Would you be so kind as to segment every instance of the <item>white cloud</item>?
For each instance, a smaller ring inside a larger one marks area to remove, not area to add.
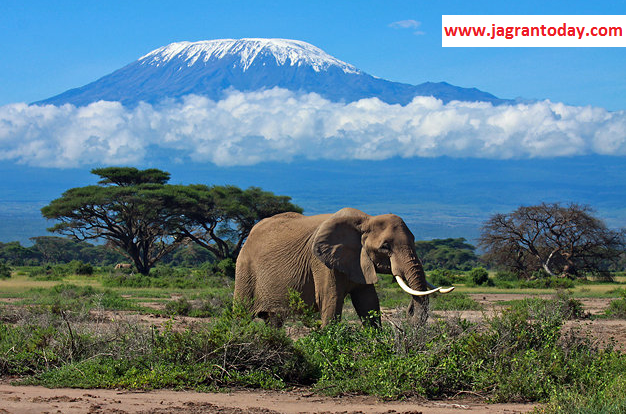
[[[191,95],[179,101],[166,101],[159,105],[142,104],[130,110],[117,102],[97,102],[85,107],[13,104],[0,107],[0,159],[47,167],[73,167],[83,165],[115,165],[140,163],[156,148],[176,159],[183,157],[198,162],[210,162],[219,165],[249,165],[264,161],[288,161],[296,157],[335,159],[387,159],[393,157],[428,157],[443,156],[505,159],[600,154],[626,155],[626,111],[610,112],[601,108],[569,106],[548,101],[510,105],[493,106],[487,103],[451,102],[447,104],[430,97],[418,97],[406,106],[390,105],[373,98],[346,104],[331,102],[315,94],[300,94],[276,88],[257,92],[232,92],[223,100],[217,102],[203,97]]]
[[[389,23],[389,27],[397,29],[414,29],[418,27],[421,23],[418,21],[410,19],[406,20],[403,20],[394,22],[390,24]]]
[[[421,24],[421,22],[415,20],[409,19],[407,20],[403,20],[394,22],[389,24],[388,26],[394,29],[417,29]],[[423,35],[426,33],[425,32],[417,30],[413,32],[416,35]]]

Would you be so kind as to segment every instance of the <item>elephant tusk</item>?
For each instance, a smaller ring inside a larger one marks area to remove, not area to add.
[[[395,278],[397,282],[404,291],[412,295],[417,296],[423,296],[432,294],[441,290],[441,287],[436,288],[428,291],[417,291],[412,289],[408,287],[401,277],[396,275]]]
[[[454,287],[451,287],[447,288],[440,288],[439,293],[445,294],[450,292],[454,290],[456,288]],[[427,280],[427,285],[432,289],[436,289],[436,287],[429,282]]]

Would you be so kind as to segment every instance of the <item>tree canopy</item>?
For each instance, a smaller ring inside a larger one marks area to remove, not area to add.
[[[59,198],[54,200],[42,209],[42,214],[49,219],[55,219],[60,222],[48,230],[73,237],[78,240],[103,239],[131,259],[140,273],[148,274],[150,269],[161,257],[175,249],[182,240],[176,236],[172,237],[172,231],[179,219],[166,206],[164,202],[167,198],[168,188],[165,184],[169,178],[168,173],[153,169],[140,171],[134,168],[122,167],[100,168],[91,171],[102,178],[97,185],[69,189]]]
[[[470,270],[478,264],[478,258],[475,253],[475,247],[467,242],[465,238],[448,238],[446,239],[436,239],[425,241],[419,241],[415,242],[417,254],[421,259],[426,270],[440,269],[455,270]]]
[[[181,219],[176,230],[177,236],[189,239],[212,252],[220,260],[228,258],[235,260],[252,228],[258,221],[276,214],[289,211],[302,213],[302,209],[290,202],[291,198],[287,196],[278,196],[257,187],[251,187],[245,190],[232,186],[221,186],[192,185],[188,186],[180,186],[168,202],[169,208],[178,213]]]
[[[127,167],[112,167],[91,170],[102,179],[95,185],[70,189],[41,210],[44,217],[60,221],[48,230],[80,240],[102,239],[132,260],[139,272],[147,274],[157,261],[171,253],[182,244],[192,241],[211,252],[219,260],[227,258],[235,259],[254,224],[264,218],[286,211],[302,212],[301,208],[290,202],[290,197],[276,195],[254,186],[244,190],[234,186],[178,185],[167,184],[170,174],[156,169],[139,170]]]
[[[592,215],[593,211],[587,206],[572,204],[564,206],[558,203],[543,203],[535,206],[523,206],[508,214],[495,214],[483,226],[479,244],[485,251],[484,259],[498,266],[507,268],[525,277],[530,277],[532,273],[541,269],[551,276],[557,275],[571,277],[582,276],[586,273],[605,274],[610,264],[624,254],[626,243],[624,231],[609,230],[602,221]]]

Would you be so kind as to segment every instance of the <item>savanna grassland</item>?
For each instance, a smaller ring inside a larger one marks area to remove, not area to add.
[[[233,279],[200,267],[192,268],[157,266],[149,276],[111,267],[95,267],[91,275],[80,275],[72,270],[38,266],[12,268],[10,277],[0,280],[0,374],[3,383],[51,387],[94,388],[118,390],[194,390],[204,392],[240,389],[281,390],[301,395],[375,398],[379,405],[395,401],[436,401],[442,404],[536,403],[535,410],[552,413],[625,412],[626,403],[626,276],[617,273],[614,282],[554,280],[533,283],[507,280],[507,275],[476,271],[431,273],[430,279],[446,278],[458,288],[451,294],[434,297],[430,303],[431,317],[425,326],[410,326],[403,310],[409,300],[389,276],[381,275],[377,288],[381,300],[383,323],[381,330],[362,327],[347,298],[343,321],[321,329],[314,313],[294,294],[290,299],[288,321],[283,329],[274,328],[249,316],[241,305],[232,302]]]

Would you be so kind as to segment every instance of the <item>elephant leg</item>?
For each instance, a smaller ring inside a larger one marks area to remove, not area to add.
[[[350,292],[351,299],[354,307],[357,313],[364,325],[380,326],[381,322],[380,317],[380,307],[378,297],[374,285],[369,284],[358,287]]]
[[[322,326],[326,326],[334,320],[340,320],[342,312],[345,295],[333,295],[330,297],[326,297],[321,300],[320,309],[320,314],[322,322]]]
[[[273,312],[259,312],[258,317],[262,319],[265,323],[270,325],[276,328],[281,328],[284,324],[284,317],[281,315],[277,313]]]

